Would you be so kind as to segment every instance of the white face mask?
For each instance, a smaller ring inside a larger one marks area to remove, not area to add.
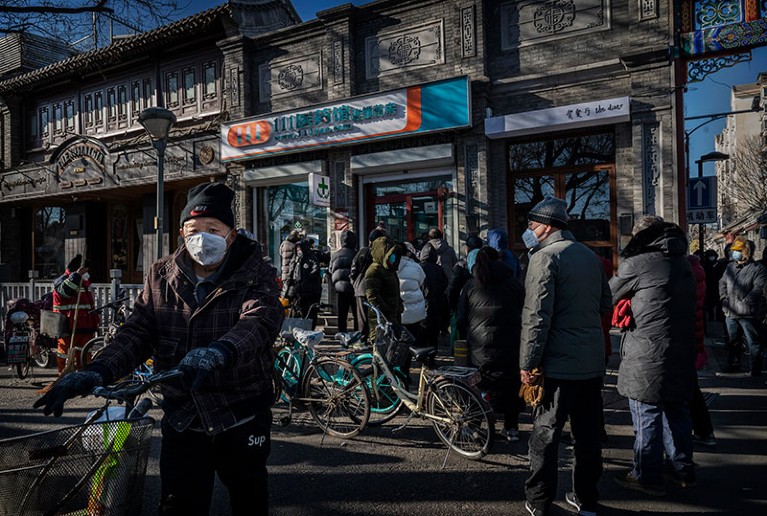
[[[193,260],[203,266],[208,266],[216,264],[222,261],[227,251],[227,244],[225,238],[211,233],[196,233],[185,238],[186,249]]]
[[[90,274],[86,272],[82,275],[82,279],[87,281],[88,280],[90,279]]]
[[[524,244],[528,249],[534,248],[538,246],[539,242],[538,238],[535,233],[532,229],[528,228],[523,233],[521,237]]]

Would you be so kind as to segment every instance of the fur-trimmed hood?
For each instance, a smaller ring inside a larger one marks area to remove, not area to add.
[[[679,226],[673,223],[664,222],[664,223],[651,226],[641,231],[634,235],[621,254],[625,258],[626,258],[650,252],[661,252],[667,256],[683,256],[687,254],[688,248],[688,242],[685,234]]]

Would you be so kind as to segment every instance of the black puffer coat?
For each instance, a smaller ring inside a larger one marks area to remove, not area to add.
[[[423,288],[427,309],[427,317],[422,323],[426,328],[441,331],[448,329],[450,318],[450,308],[448,303],[447,292],[449,282],[443,268],[437,263],[439,252],[428,242],[422,249],[419,256],[421,262],[420,264],[426,275]]]
[[[350,278],[350,272],[353,260],[356,254],[357,237],[352,231],[344,231],[341,236],[341,243],[342,247],[333,255],[330,261],[329,270],[331,274],[331,279],[336,292],[346,294],[354,295],[354,287]]]
[[[630,299],[635,328],[623,334],[618,384],[619,393],[629,398],[648,403],[688,401],[692,397],[696,380],[695,364],[696,280],[686,255],[688,244],[684,233],[676,224],[666,223],[650,227],[636,234],[626,247],[617,275],[610,280],[614,304],[623,299]]]
[[[521,314],[524,301],[524,290],[519,281],[514,278],[512,270],[501,262],[490,262],[491,280],[485,286],[475,277],[471,278],[464,287],[459,300],[457,312],[457,326],[462,335],[466,335],[472,365],[479,368],[484,379],[519,378],[519,366],[521,319]]]

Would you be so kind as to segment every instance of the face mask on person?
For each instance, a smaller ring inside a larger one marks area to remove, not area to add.
[[[203,266],[213,265],[222,261],[227,251],[227,243],[225,238],[211,233],[196,233],[185,238],[186,249],[194,261]]]
[[[86,273],[83,274],[82,277],[83,280],[88,281],[90,278],[90,274],[86,272]]]
[[[731,254],[732,259],[736,261],[741,261],[743,257],[742,252],[740,251],[732,251]]]
[[[528,228],[523,233],[521,237],[524,244],[528,249],[534,248],[539,245],[539,241],[537,236],[532,229]]]
[[[395,264],[397,258],[396,255],[393,254],[389,256],[389,263],[393,265],[394,264]]]
[[[709,256],[708,259],[711,262],[715,262],[716,260],[716,256]]]

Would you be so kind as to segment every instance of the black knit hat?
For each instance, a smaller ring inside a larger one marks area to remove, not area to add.
[[[372,243],[374,241],[379,238],[383,236],[386,236],[386,232],[378,228],[376,228],[370,232],[368,239],[368,241]]]
[[[189,190],[187,203],[181,213],[180,220],[181,227],[188,220],[199,217],[212,217],[218,219],[230,228],[234,228],[234,216],[231,207],[232,201],[234,197],[234,192],[224,184],[216,182],[217,183],[204,183],[194,187]]]
[[[548,196],[532,208],[528,214],[528,220],[538,222],[542,224],[550,225],[562,229],[567,229],[568,225],[569,216],[567,212],[567,203],[563,200],[552,196]]]
[[[82,256],[81,254],[77,254],[67,265],[67,269],[70,273],[76,271],[81,267],[82,263]]]
[[[469,250],[478,249],[483,246],[483,241],[479,236],[475,234],[471,234],[465,239],[465,244]]]

